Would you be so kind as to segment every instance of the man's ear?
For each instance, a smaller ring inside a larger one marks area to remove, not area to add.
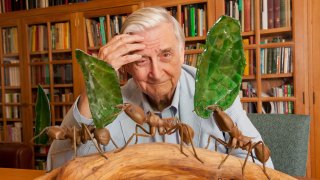
[[[184,55],[185,51],[184,48],[186,46],[183,46],[182,48],[181,46],[180,53],[180,63],[183,64],[184,63],[185,53]]]

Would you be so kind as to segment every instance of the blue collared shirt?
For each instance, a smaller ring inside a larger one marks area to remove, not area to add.
[[[183,65],[180,78],[177,85],[171,105],[160,112],[153,110],[147,99],[133,80],[129,80],[126,85],[122,87],[123,102],[138,105],[143,108],[145,112],[151,111],[154,112],[162,118],[174,117],[179,118],[182,122],[191,126],[194,131],[194,136],[193,141],[195,146],[202,148],[207,145],[208,137],[212,135],[227,142],[229,138],[229,135],[220,131],[215,122],[212,116],[208,119],[204,119],[196,115],[194,111],[195,73],[196,75],[196,70],[194,67]],[[254,142],[261,140],[261,136],[248,118],[245,111],[243,109],[239,97],[237,97],[233,104],[225,111],[232,119],[245,136],[252,137]],[[114,141],[121,147],[127,142],[130,137],[135,131],[136,123],[132,120],[122,111],[112,123],[105,127],[109,129],[109,130]],[[48,158],[48,169],[55,168],[64,163],[67,159],[72,158],[72,153],[58,153],[59,149],[66,149],[66,146],[71,146],[69,142],[54,141],[51,146]],[[74,125],[80,127],[80,123],[89,124],[93,124],[93,119],[88,119],[81,115],[76,105],[78,100],[78,98],[73,106],[72,110],[69,111],[62,124],[67,126]],[[173,134],[164,136],[157,134],[153,137],[139,137],[138,143],[163,142],[179,144],[180,138],[177,132]],[[77,148],[78,155],[84,155],[98,152],[92,142],[88,142],[88,143],[81,145]],[[241,158],[245,158],[248,152],[238,149],[231,151],[231,154]],[[110,142],[108,145],[103,147],[105,151],[115,150],[115,146]],[[218,147],[218,152],[227,153],[227,149],[223,145],[219,144]],[[267,167],[274,168],[270,157],[266,164]],[[212,140],[208,149],[214,149],[215,142]],[[143,127],[147,130],[149,130],[148,124],[144,124]],[[130,143],[130,144],[134,144],[134,140]],[[144,133],[141,129],[140,133]]]

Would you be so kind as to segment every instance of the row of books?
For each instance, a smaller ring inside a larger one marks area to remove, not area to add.
[[[47,26],[45,25],[33,25],[29,27],[29,43],[30,51],[33,52],[40,51],[44,51],[48,50],[48,37]]]
[[[53,67],[54,83],[57,84],[71,84],[73,81],[73,77],[72,64],[64,64],[62,65],[54,65]]]
[[[49,64],[44,64],[46,65],[40,65],[32,66],[31,69],[31,81],[32,85],[45,84],[50,84],[50,75]]]
[[[112,37],[118,34],[120,34],[120,33],[122,26],[123,22],[126,20],[127,16],[127,15],[123,14],[125,15],[119,15],[111,16],[110,19],[110,30],[109,35]]]
[[[186,5],[182,7],[181,19],[183,30],[184,28],[185,36],[188,37],[203,36],[206,34],[207,30],[207,23],[206,19],[207,13],[207,9],[206,4],[193,4],[189,5]]]
[[[284,27],[291,27],[291,0],[260,0],[260,18],[261,16],[260,27],[262,29],[268,29]],[[254,23],[255,21],[254,16],[255,18],[254,12],[255,8],[255,0],[225,0],[225,11],[227,15],[236,19],[240,21],[242,30],[244,32],[253,31],[255,26]]]
[[[293,95],[293,85],[290,84],[286,84],[278,87],[273,87],[272,90],[272,96],[277,97],[292,97]],[[280,114],[292,114],[293,112],[293,102],[289,101],[284,102],[280,101],[282,102],[273,102],[274,104],[274,109],[275,113]]]
[[[196,65],[198,58],[201,54],[201,53],[197,54],[185,54],[184,61],[184,63],[191,66],[196,67]],[[205,48],[205,44],[201,43],[193,43],[191,44],[186,44],[185,46],[185,50],[198,50],[203,49]]]
[[[286,73],[290,73],[293,71],[292,54],[292,48],[290,47],[279,47],[275,48],[261,48],[260,53],[260,64],[261,74],[273,74]],[[277,37],[273,39],[273,42],[284,42],[285,40],[278,37]],[[263,44],[268,43],[265,41],[260,43]]]
[[[253,49],[245,49],[244,52],[245,57],[246,61],[246,65],[244,70],[244,74],[245,76],[248,75],[254,75],[255,73],[255,50]],[[244,38],[243,41],[243,45],[246,46],[250,44],[251,44],[255,43],[253,42],[254,40],[253,36],[248,37],[250,38]]]
[[[72,88],[60,88],[58,89],[54,89],[54,102],[64,102],[73,103],[74,99]],[[32,95],[32,102],[34,102],[35,103],[37,99],[37,91],[34,91]],[[50,90],[46,88],[44,88],[44,90],[49,100],[51,100],[50,97]]]
[[[17,27],[11,27],[7,28],[3,28],[2,31],[3,50],[3,53],[6,54],[14,53],[18,53],[18,36]]]
[[[5,108],[5,117],[8,119],[16,118],[14,119],[20,118],[20,110],[19,106],[15,105],[6,105]],[[5,97],[4,101],[6,104],[15,103],[20,103],[20,93],[5,93]]]
[[[5,64],[4,73],[4,82],[6,86],[20,86],[20,73],[19,60],[15,58],[4,58],[4,66]]]
[[[13,142],[22,142],[22,123],[20,122],[15,122],[12,124],[7,124],[6,126],[0,125],[0,141]]]
[[[192,44],[186,44],[185,46],[185,50],[189,50],[204,49],[205,48],[205,44],[201,43],[194,43]]]
[[[256,107],[257,104],[253,102],[250,102],[246,103],[242,103],[243,110],[244,110],[248,113],[257,113],[257,105]]]
[[[37,8],[43,8],[51,6],[62,5],[73,3],[83,2],[87,2],[91,0],[1,0],[0,5],[0,13],[10,12],[12,11],[27,10]]]
[[[197,59],[198,61],[199,56],[201,56],[201,54],[186,54],[184,58],[184,64],[186,64],[191,66],[196,67]]]
[[[35,169],[40,170],[46,170],[46,160],[44,159],[38,158],[36,159],[35,160]]]
[[[241,31],[244,32],[253,31],[255,26],[254,23],[255,20],[254,19],[255,0],[225,0],[225,14],[236,19],[240,21],[241,27]]]
[[[69,22],[56,23],[52,25],[51,26],[51,35],[52,45],[52,49],[56,50],[65,49],[70,49],[70,27]]]
[[[62,119],[66,115],[68,111],[71,107],[74,100],[74,96],[72,90],[73,89],[66,88],[62,88],[60,89],[55,89],[54,94],[54,102],[58,102],[69,103],[68,105],[55,106],[54,108],[55,114],[55,118],[58,119]]]
[[[177,7],[168,7],[166,8],[168,12],[168,13],[176,19],[177,19]]]
[[[97,19],[86,19],[86,26],[87,32],[88,46],[91,47],[95,47],[105,45],[107,41],[106,34],[106,21],[104,16],[102,16]]]
[[[260,24],[261,29],[269,29],[283,27],[290,27],[291,25],[291,0],[260,0],[261,10],[260,14],[261,20],[261,26]]]
[[[63,119],[71,107],[73,105],[65,105],[61,106],[56,106],[54,107],[55,115],[55,119]]]
[[[252,85],[253,84],[249,81],[242,81],[241,85],[241,89],[240,90],[239,95],[241,98],[244,97],[256,97],[256,92]]]

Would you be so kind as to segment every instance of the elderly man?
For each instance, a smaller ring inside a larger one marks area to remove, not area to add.
[[[196,115],[194,111],[195,73],[197,69],[183,64],[184,60],[184,34],[178,22],[162,8],[148,7],[136,11],[127,18],[123,25],[121,34],[116,36],[100,49],[99,54],[99,58],[105,61],[117,69],[123,66],[132,77],[121,90],[124,102],[134,104],[139,106],[146,112],[150,111],[155,113],[162,118],[175,117],[179,118],[182,122],[191,126],[194,130],[195,134],[193,140],[196,147],[206,147],[209,135],[213,135],[226,141],[229,139],[229,136],[220,131],[212,116],[208,119],[203,119]],[[123,146],[134,132],[136,124],[123,111],[114,121],[106,127],[110,132],[112,137],[118,145]],[[75,125],[80,127],[80,123],[89,124],[93,124],[86,94],[85,91],[76,101],[62,123],[65,126],[71,126]],[[237,125],[240,130],[247,136],[255,138],[254,141],[262,140],[259,133],[249,120],[242,108],[239,97],[238,97],[229,109],[225,111]],[[70,141],[59,141],[55,140],[51,146],[48,158],[48,169],[54,169],[73,157],[72,151],[64,151],[70,147]],[[161,136],[157,134],[155,137],[143,137],[139,138],[139,143],[160,142],[175,143],[179,143],[179,135],[175,132],[174,134]],[[91,141],[78,147],[78,155],[83,155],[92,153],[97,151]],[[237,149],[232,151],[232,154],[241,157],[245,157],[247,152]],[[221,143],[218,147],[218,152],[227,153],[227,150]],[[103,150],[108,151],[115,149],[113,144],[109,143]],[[270,158],[266,165],[273,168]],[[209,149],[214,149],[214,143],[211,143]]]

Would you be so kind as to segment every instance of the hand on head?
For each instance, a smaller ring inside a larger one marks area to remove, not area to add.
[[[140,59],[142,55],[135,54],[131,52],[133,52],[141,50],[145,48],[145,45],[141,43],[144,39],[142,36],[126,34],[122,34],[114,37],[104,46],[100,48],[98,57],[103,60],[107,62],[116,70],[118,70],[121,66],[125,65]]]

